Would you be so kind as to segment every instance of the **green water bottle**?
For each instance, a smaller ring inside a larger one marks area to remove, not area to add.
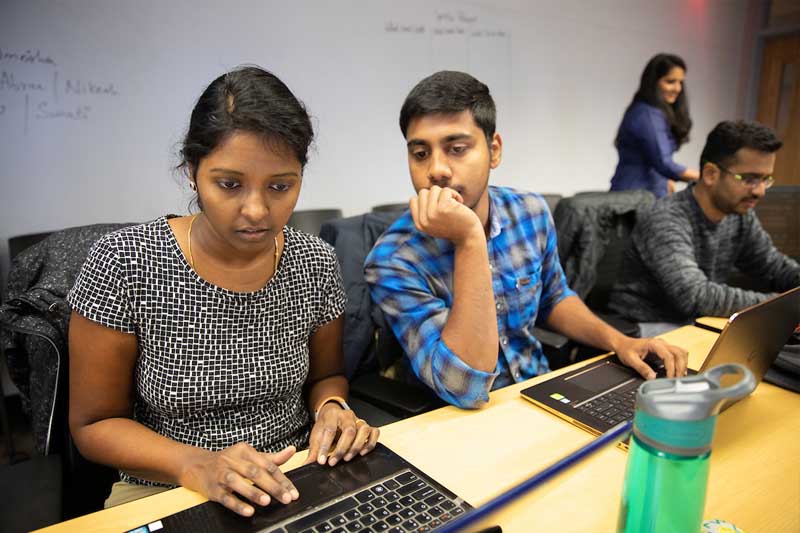
[[[755,378],[747,368],[738,364],[724,364],[696,376],[648,381],[640,386],[637,394],[635,415],[617,528],[617,532],[634,533],[695,533],[701,530],[707,483],[712,440],[717,416],[723,407],[749,394],[756,388]],[[741,377],[735,384],[725,387],[719,382],[723,375],[737,375]]]

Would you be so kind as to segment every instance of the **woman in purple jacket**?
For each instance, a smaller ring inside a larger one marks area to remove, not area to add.
[[[684,86],[686,67],[684,61],[679,56],[668,54],[658,54],[649,61],[642,74],[639,88],[632,102],[626,110],[615,141],[619,156],[619,162],[611,182],[611,190],[647,189],[660,198],[672,191],[670,180],[695,181],[699,178],[699,172],[674,162],[671,157],[681,144],[687,142],[692,123],[689,114],[688,101]]]

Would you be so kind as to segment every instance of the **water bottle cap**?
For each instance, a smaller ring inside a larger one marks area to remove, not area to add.
[[[730,363],[717,366],[703,373],[686,377],[646,381],[639,388],[637,394],[637,409],[657,418],[676,421],[684,421],[703,420],[718,414],[725,403],[737,400],[751,393],[756,387],[755,378],[749,369],[740,364]],[[723,387],[720,382],[723,375],[742,375],[738,382],[731,386]]]
[[[755,378],[747,368],[738,364],[732,363],[715,367],[701,374],[682,378],[660,379],[643,383],[637,393],[634,433],[641,439],[651,445],[682,455],[700,454],[710,449],[717,415],[725,404],[739,399],[751,393],[756,387]],[[720,382],[723,375],[741,375],[741,379],[732,386],[723,387]]]

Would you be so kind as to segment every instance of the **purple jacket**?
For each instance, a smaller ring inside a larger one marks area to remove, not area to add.
[[[663,111],[643,102],[636,102],[625,114],[620,128],[618,143],[619,162],[611,182],[611,191],[637,189],[647,189],[659,198],[667,195],[667,179],[677,179],[687,168],[674,162],[671,157],[678,147]]]

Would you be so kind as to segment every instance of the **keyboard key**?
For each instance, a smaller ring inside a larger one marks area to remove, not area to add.
[[[386,519],[386,522],[391,525],[396,525],[402,522],[404,520],[398,515],[393,515]]]
[[[332,517],[343,513],[353,509],[357,505],[357,501],[353,498],[346,498],[346,499],[324,508],[316,512],[299,519],[287,525],[286,529],[291,533],[295,533],[306,530],[312,526],[327,520]],[[344,525],[344,521],[336,523],[335,519],[331,521],[334,526]],[[337,516],[336,518],[342,518]]]
[[[333,527],[330,523],[326,522],[317,526],[316,525],[315,531],[319,533],[325,533],[333,531]]]
[[[340,527],[335,529],[330,533],[345,533],[346,530],[343,528]]]
[[[428,486],[425,482],[421,480],[415,480],[405,485],[396,491],[402,496],[405,496],[422,488]]]
[[[374,511],[376,507],[374,507],[368,503],[366,503],[361,505],[356,509],[363,514],[368,514]]]
[[[360,517],[362,515],[356,509],[352,509],[352,510],[345,512],[344,515],[348,520],[353,520]]]
[[[387,501],[392,502],[393,502],[399,499],[401,497],[395,492],[389,492],[384,495],[384,497]]]
[[[408,531],[412,531],[419,527],[419,524],[415,521],[410,519],[403,523],[402,526]]]
[[[395,481],[396,481],[402,485],[409,483],[418,479],[418,477],[412,472],[407,472],[402,474],[395,477]]]
[[[410,518],[414,516],[416,514],[412,509],[408,508],[404,508],[397,514],[400,516],[404,518]]]
[[[413,507],[411,508],[418,512],[422,512],[427,510],[428,509],[428,505],[423,502],[419,502],[411,506]]]
[[[378,508],[383,507],[387,505],[387,501],[382,497],[378,497],[371,501],[371,504],[376,508]]]
[[[355,495],[355,497],[360,503],[365,503],[375,498],[377,496],[369,490],[364,490]]]
[[[386,508],[382,508],[377,510],[373,513],[377,518],[382,519],[387,517],[391,514]]]
[[[460,507],[455,507],[451,512],[451,513],[453,516],[457,516],[463,513],[464,511],[464,509]]]
[[[395,512],[399,511],[403,508],[401,504],[397,502],[394,502],[389,504],[385,507],[391,512]]]
[[[440,506],[443,510],[448,511],[455,507],[456,506],[452,501],[446,500],[440,504]]]
[[[362,516],[359,520],[362,524],[366,526],[375,523],[377,520],[374,516],[370,515],[364,515],[366,516]]]
[[[361,523],[357,522],[349,522],[345,527],[347,531],[352,532],[361,531],[364,527]]]
[[[448,513],[444,513],[437,517],[440,522],[444,523],[452,519],[453,517]]]
[[[347,521],[343,516],[338,516],[334,518],[329,521],[335,526],[340,526],[344,525]]]
[[[426,487],[416,492],[411,495],[416,501],[422,500],[434,494],[435,494],[436,490],[431,487]]]
[[[384,482],[383,485],[385,487],[389,490],[394,490],[400,486],[400,484],[396,481],[391,479]]]
[[[418,514],[415,518],[416,521],[422,524],[423,524],[427,523],[431,521],[433,517],[427,513],[423,512],[423,513]]]
[[[429,509],[428,513],[432,515],[433,516],[438,516],[444,512],[440,507],[434,507],[430,509]]]
[[[380,532],[385,531],[389,529],[389,525],[382,521],[379,521],[372,525],[372,529],[375,531]]]
[[[433,506],[436,505],[445,499],[444,495],[440,494],[442,493],[437,492],[437,493],[425,499],[425,503],[429,505],[429,506]]]
[[[380,485],[377,485],[371,488],[372,492],[376,494],[376,495],[380,495],[384,494],[387,490],[384,486]]]
[[[400,527],[394,527],[390,529],[388,533],[405,533],[404,529]]]
[[[441,521],[437,519],[433,519],[429,524],[430,527],[433,528],[440,526],[442,523]]]
[[[405,507],[409,507],[415,503],[415,499],[410,496],[404,496],[406,497],[400,499],[398,503]]]

